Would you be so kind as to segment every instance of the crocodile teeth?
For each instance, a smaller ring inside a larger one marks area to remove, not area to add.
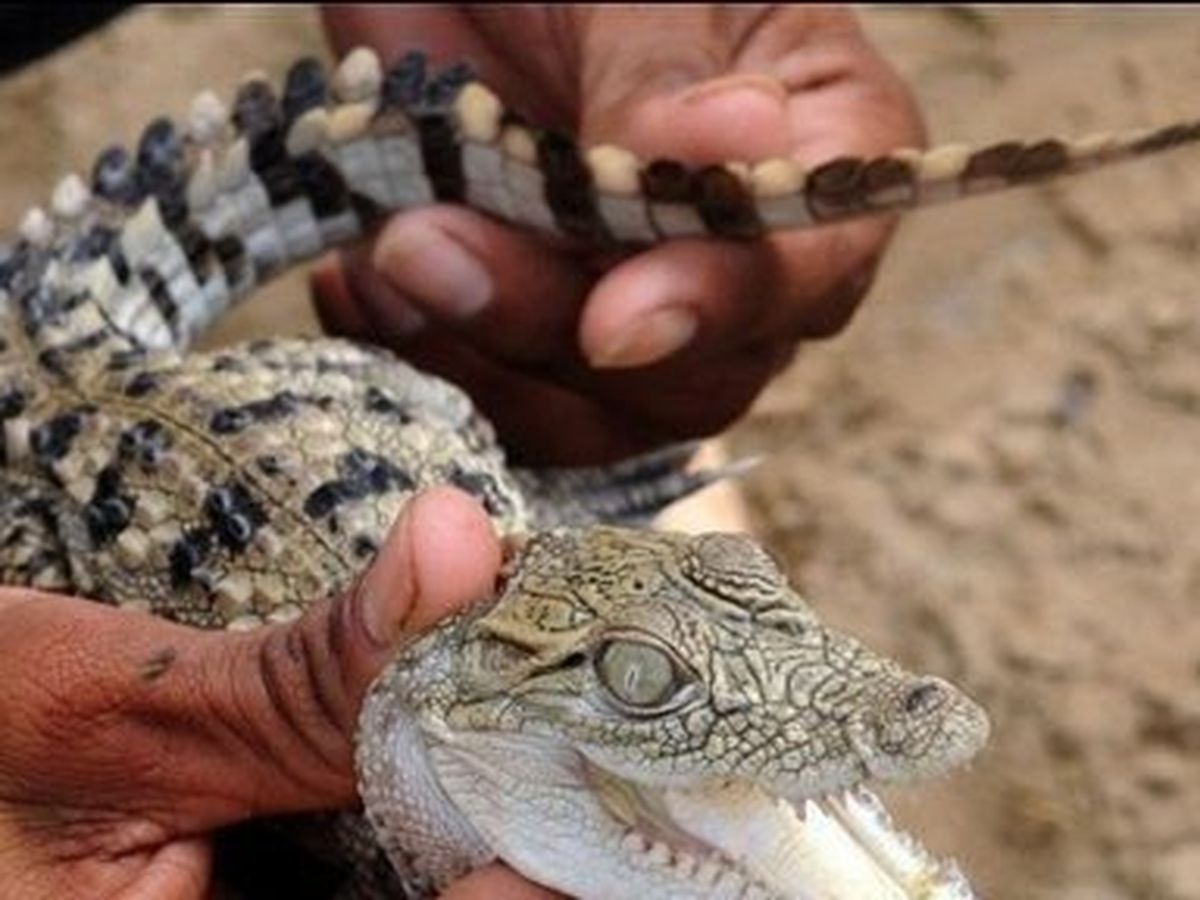
[[[871,792],[861,787],[824,801],[825,808],[870,856],[883,869],[912,896],[927,900],[969,900],[973,893],[965,877],[954,863],[937,861],[913,836],[896,827],[882,802]]]
[[[675,826],[734,861],[736,868],[766,886],[775,896],[797,900],[810,897],[822,900],[969,900],[974,894],[956,866],[939,862],[911,837],[895,827],[879,800],[863,789],[837,797],[801,801],[795,805],[771,795],[749,782],[733,782],[704,790],[665,790],[661,796],[662,807]]]

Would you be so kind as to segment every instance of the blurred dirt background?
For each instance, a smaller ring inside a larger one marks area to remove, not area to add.
[[[972,690],[994,716],[992,745],[972,768],[938,784],[888,792],[892,807],[934,848],[957,857],[985,897],[1200,899],[1200,537],[1200,318],[1195,297],[1200,278],[1200,180],[1195,149],[1072,181],[918,213],[905,222],[863,311],[844,335],[806,350],[726,441],[734,454],[767,452],[771,458],[742,483],[753,527],[789,564],[792,575],[827,617],[918,668],[947,675]],[[863,9],[866,27],[919,93],[934,141],[985,142],[1147,125],[1195,115],[1200,72],[1200,9],[897,7]],[[66,171],[88,168],[93,154],[112,138],[131,141],[152,114],[184,111],[192,92],[211,85],[227,95],[248,68],[280,73],[294,55],[325,51],[312,9],[180,8],[139,9],[57,55],[0,82],[0,112],[9,128],[0,149],[0,207],[10,225]],[[223,326],[219,336],[315,329],[301,278],[277,283]]]

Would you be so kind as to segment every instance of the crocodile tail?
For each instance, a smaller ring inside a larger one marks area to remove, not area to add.
[[[362,234],[390,212],[445,202],[465,205],[518,225],[603,246],[637,246],[685,236],[739,239],[919,206],[1031,183],[1199,140],[1197,123],[1076,140],[1008,141],[977,149],[951,144],[928,151],[901,149],[874,159],[844,156],[810,168],[785,158],[693,167],[673,160],[644,160],[614,145],[583,148],[565,134],[530,126],[460,64],[434,73],[422,53],[409,53],[386,69],[375,52],[361,48],[348,54],[331,74],[313,57],[292,64],[278,90],[262,74],[247,75],[229,108],[210,91],[198,94],[182,124],[161,116],[146,126],[133,150],[113,145],[98,155],[88,178],[68,176],[55,189],[49,209],[27,213],[16,246],[0,253],[0,319],[16,313],[34,350],[79,372],[151,351],[184,350],[225,310],[274,275]]]
[[[684,499],[717,482],[743,473],[758,463],[757,457],[701,469],[688,468],[700,443],[692,441],[675,444],[606,466],[567,468],[517,469],[514,473],[529,501],[533,518],[538,527],[575,526],[598,524],[634,526],[644,525],[676,501]]]

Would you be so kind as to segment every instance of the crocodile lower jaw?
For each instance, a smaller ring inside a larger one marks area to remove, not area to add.
[[[769,897],[784,900],[969,900],[975,894],[955,863],[939,861],[914,838],[895,826],[880,800],[864,787],[794,803],[771,795],[749,782],[731,782],[715,787],[696,789],[639,787],[590,766],[589,779],[606,808],[627,831],[622,848],[687,877],[714,884],[722,879],[743,881],[747,897]]]

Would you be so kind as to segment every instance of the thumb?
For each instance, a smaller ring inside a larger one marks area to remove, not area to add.
[[[289,627],[251,632],[231,650],[231,661],[218,652],[205,661],[228,672],[229,692],[218,695],[215,701],[240,719],[246,732],[259,747],[256,753],[280,774],[272,788],[261,792],[252,814],[271,814],[348,805],[355,797],[352,741],[362,697],[402,641],[419,633],[461,607],[491,595],[502,555],[492,524],[476,500],[453,488],[435,488],[412,499],[393,527],[369,569],[340,597],[317,604]],[[220,672],[208,671],[209,683],[220,684]]]
[[[455,609],[491,593],[502,553],[489,520],[475,501],[455,489],[438,488],[414,498],[397,521],[369,571],[341,597],[319,602],[293,623],[237,633],[200,631],[141,614],[25,590],[0,598],[0,719],[6,724],[0,745],[0,798],[12,797],[28,805],[106,813],[102,821],[147,820],[154,826],[128,829],[119,849],[130,850],[168,835],[198,834],[253,816],[352,806],[356,799],[351,744],[362,695],[399,643]]]
[[[791,144],[785,84],[763,70],[741,64],[733,55],[745,14],[734,11],[699,7],[615,7],[593,8],[585,27],[580,29],[581,135],[585,144],[610,143],[625,147],[647,160],[664,157],[692,163],[752,160],[787,153]]]

